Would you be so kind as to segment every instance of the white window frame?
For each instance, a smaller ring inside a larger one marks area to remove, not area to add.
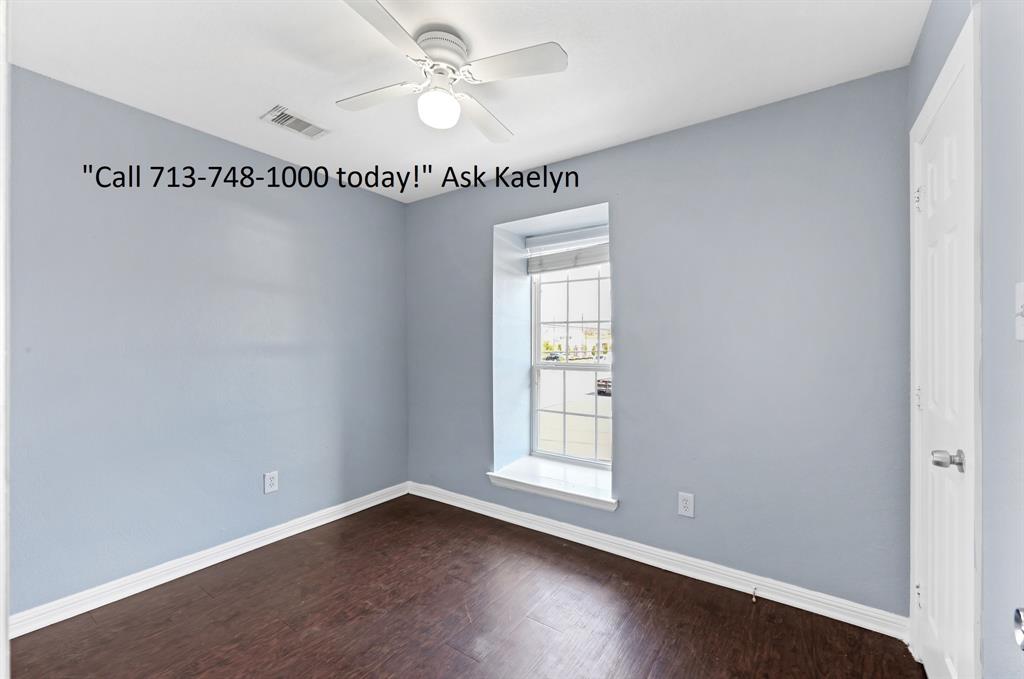
[[[541,326],[554,324],[539,321],[541,286],[561,283],[561,281],[541,282],[542,273],[531,275],[531,396],[530,403],[531,431],[530,454],[539,457],[604,469],[611,469],[615,453],[613,445],[611,454],[612,462],[596,460],[597,431],[598,423],[601,419],[613,421],[615,415],[598,415],[596,384],[595,389],[595,408],[593,417],[595,430],[595,459],[582,458],[571,455],[566,451],[562,453],[541,450],[538,445],[538,410],[537,403],[541,369],[553,370],[590,372],[612,374],[612,364],[593,361],[572,363],[568,361],[552,363],[543,361],[541,355]],[[593,281],[598,282],[598,318],[593,320],[579,320],[567,319],[565,337],[568,342],[570,326],[575,323],[595,324],[598,328],[598,345],[601,341],[601,325],[614,325],[614,319],[601,320],[601,304],[600,281],[607,280],[611,286],[611,275],[603,276],[566,280],[566,310],[569,308],[569,282],[579,283]],[[566,409],[566,381],[563,377],[562,413],[563,417],[563,448],[566,443],[567,414]]]

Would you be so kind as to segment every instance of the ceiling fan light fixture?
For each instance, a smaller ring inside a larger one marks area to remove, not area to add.
[[[428,126],[437,129],[449,129],[455,126],[459,120],[461,113],[461,106],[458,100],[447,90],[435,87],[424,91],[417,100],[417,107],[419,116],[422,122]]]
[[[468,124],[476,128],[492,143],[510,142],[514,134],[479,101],[466,91],[466,86],[564,71],[568,65],[568,55],[558,43],[546,42],[486,57],[471,60],[466,42],[453,30],[439,28],[423,31],[414,39],[378,0],[346,0],[347,4],[369,25],[395,46],[422,72],[424,80],[419,83],[407,81],[381,87],[336,101],[337,106],[346,111],[360,111],[405,95],[418,94],[417,110],[421,121],[429,127],[442,130],[454,127],[464,113]],[[460,85],[457,95],[454,87]]]

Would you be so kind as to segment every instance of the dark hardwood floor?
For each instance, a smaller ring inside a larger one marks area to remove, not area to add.
[[[717,677],[840,677],[925,677],[900,641],[763,599],[753,604],[750,595],[714,586],[421,498],[406,496],[241,556],[181,579],[13,640],[13,675],[16,679],[74,677],[430,677],[459,678],[506,677],[572,678]]]

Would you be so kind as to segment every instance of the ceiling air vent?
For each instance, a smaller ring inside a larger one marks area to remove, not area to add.
[[[259,117],[274,125],[288,129],[310,139],[316,139],[323,136],[329,131],[309,122],[298,115],[290,112],[285,106],[277,105]]]

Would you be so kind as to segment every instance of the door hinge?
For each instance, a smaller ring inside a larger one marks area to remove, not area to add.
[[[917,606],[920,610],[922,608],[921,597],[921,586],[918,582],[915,586],[915,595]]]
[[[914,206],[917,212],[921,213],[922,209],[921,203],[922,201],[922,195],[924,187],[921,186],[916,188],[913,194],[912,198]]]
[[[912,397],[913,403],[917,410],[922,410],[922,404],[921,387],[916,385]]]

